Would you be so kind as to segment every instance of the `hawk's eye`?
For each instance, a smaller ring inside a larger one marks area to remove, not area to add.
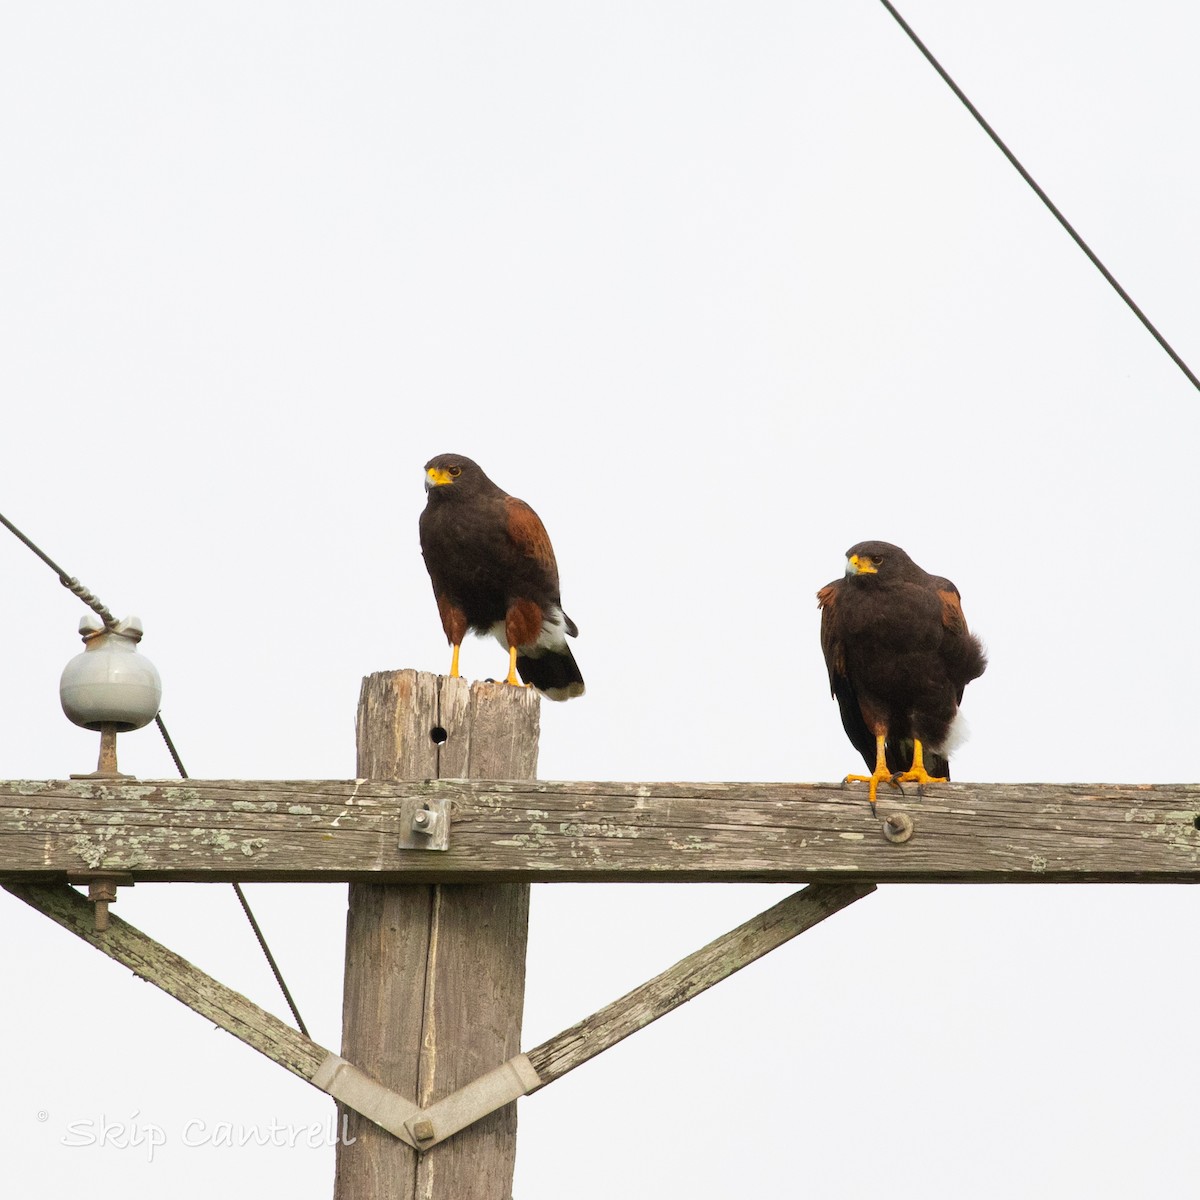
[[[869,557],[872,564],[877,567],[883,562],[883,556],[874,555]]]
[[[458,477],[461,473],[461,467],[457,465],[454,465],[449,468],[449,474],[453,477]]]

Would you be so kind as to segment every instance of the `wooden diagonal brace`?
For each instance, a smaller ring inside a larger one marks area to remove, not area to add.
[[[812,884],[715,940],[606,1007],[526,1053],[517,1056],[423,1110],[224,985],[116,916],[104,934],[96,933],[89,902],[67,885],[4,885],[9,892],[300,1077],[420,1151],[427,1150],[516,1099],[540,1089],[875,889],[874,883]]]
[[[5,889],[48,917],[280,1065],[380,1125],[415,1148],[416,1144],[403,1123],[419,1106],[387,1088],[335,1054],[295,1030],[236,991],[224,985],[120,918],[110,915],[107,931],[96,933],[92,905],[68,885],[4,885]]]
[[[529,1061],[545,1086],[603,1051],[839,911],[876,890],[876,885],[868,881],[842,884],[813,884],[795,893],[722,936],[584,1020],[527,1052]]]
[[[521,1096],[540,1089],[828,917],[876,890],[875,883],[856,882],[844,884],[813,884],[792,895],[715,940],[631,992],[568,1029],[410,1117],[404,1124],[420,1149],[426,1150]]]

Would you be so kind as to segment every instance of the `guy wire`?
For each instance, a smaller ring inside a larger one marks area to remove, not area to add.
[[[67,575],[65,571],[1,513],[0,522],[40,559],[55,572],[61,583],[81,599],[101,617],[107,628],[112,628],[118,623],[110,610],[76,579]],[[308,1038],[308,1032],[286,983],[239,883],[234,882],[232,886],[301,1033]],[[160,713],[155,716],[155,721],[180,776],[185,779],[189,778]]]

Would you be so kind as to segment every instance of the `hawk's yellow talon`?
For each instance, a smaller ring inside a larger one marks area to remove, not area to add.
[[[865,782],[869,784],[869,802],[873,813],[876,813],[876,800],[878,784],[882,782],[887,782],[901,790],[899,781],[888,769],[886,760],[885,737],[878,734],[876,738],[877,753],[875,770],[871,776],[850,774],[845,777],[843,782]]]
[[[919,787],[927,784],[948,782],[948,777],[933,777],[928,774],[923,764],[923,752],[921,742],[914,738],[913,760],[911,768],[904,772],[899,772],[890,778],[897,785],[907,782],[916,783]]]
[[[898,786],[903,783],[915,783],[921,786],[928,784],[948,782],[948,777],[934,777],[929,775],[923,770],[918,773],[915,769],[892,776],[890,781]]]

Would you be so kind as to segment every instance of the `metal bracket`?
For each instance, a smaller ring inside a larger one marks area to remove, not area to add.
[[[345,1104],[413,1147],[419,1148],[405,1124],[406,1120],[414,1114],[420,1114],[417,1106],[367,1075],[352,1064],[330,1052],[310,1080],[313,1085]]]
[[[462,1088],[410,1117],[403,1124],[419,1150],[427,1150],[478,1120],[541,1086],[542,1081],[527,1057],[521,1053]]]
[[[441,798],[431,798],[427,800],[405,800],[401,802],[399,848],[411,850],[447,850],[449,846],[450,818],[450,800]]]

